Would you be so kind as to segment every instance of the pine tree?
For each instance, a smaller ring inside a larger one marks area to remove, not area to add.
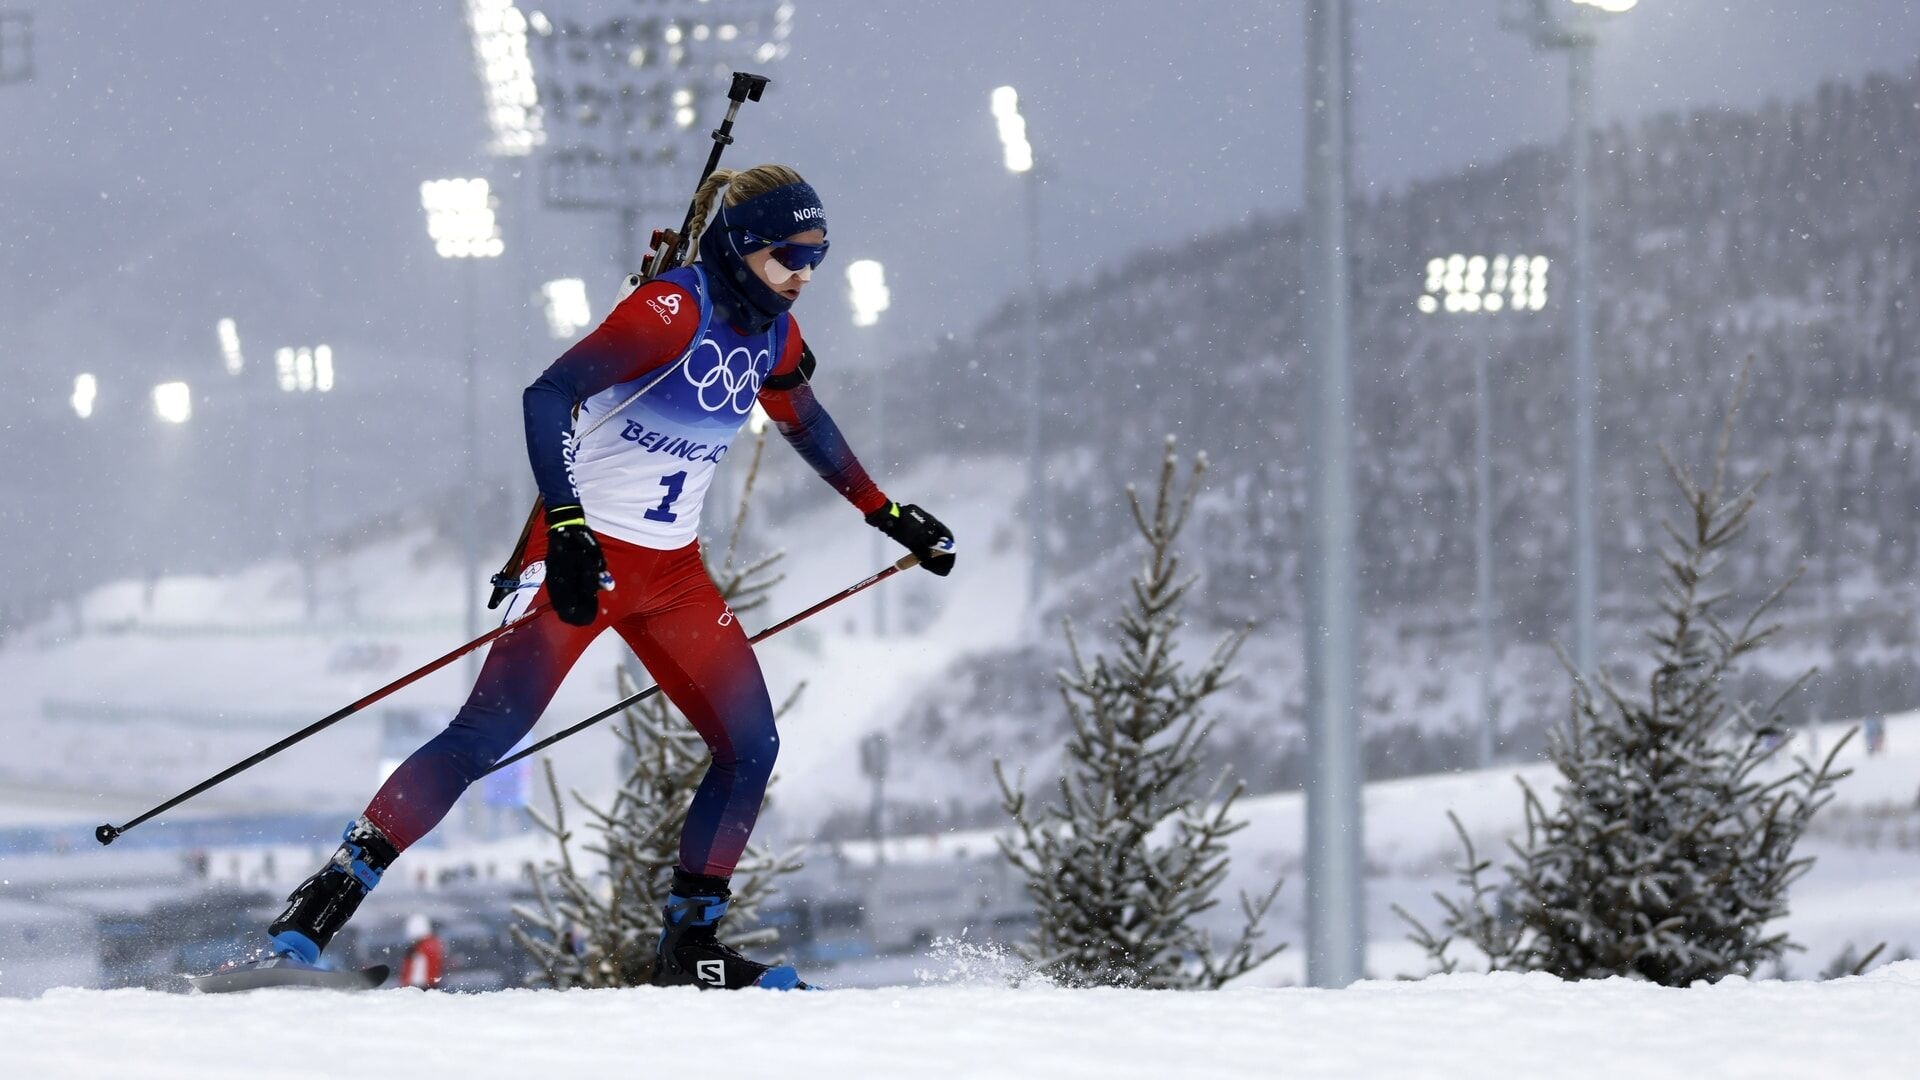
[[[1065,985],[1152,988],[1215,988],[1271,958],[1281,947],[1259,948],[1260,928],[1280,886],[1258,899],[1241,896],[1245,925],[1233,947],[1218,953],[1197,918],[1217,904],[1213,894],[1229,869],[1225,839],[1245,826],[1229,815],[1244,786],[1223,776],[1200,788],[1201,750],[1208,728],[1202,703],[1229,683],[1228,669],[1247,632],[1228,633],[1196,672],[1186,674],[1174,654],[1183,600],[1194,579],[1181,577],[1173,546],[1191,511],[1206,459],[1197,458],[1183,493],[1176,493],[1178,462],[1169,438],[1152,509],[1128,488],[1134,523],[1147,545],[1146,565],[1132,580],[1132,602],[1119,614],[1116,654],[1085,657],[1070,621],[1064,624],[1073,668],[1060,674],[1061,692],[1072,725],[1057,806],[1030,807],[1023,777],[1010,782],[1001,761],[994,764],[1004,807],[1015,827],[999,846],[1025,878],[1039,924],[1021,954],[1043,975]]]
[[[1779,706],[1813,674],[1804,675],[1769,705],[1757,710],[1728,696],[1741,662],[1770,641],[1780,626],[1762,624],[1792,582],[1791,578],[1730,626],[1719,615],[1729,598],[1707,584],[1745,528],[1765,476],[1729,493],[1727,467],[1733,424],[1747,379],[1744,368],[1722,428],[1709,480],[1698,483],[1662,451],[1686,510],[1680,523],[1669,523],[1660,618],[1651,630],[1652,670],[1644,693],[1635,693],[1601,673],[1592,684],[1576,675],[1570,721],[1551,733],[1548,754],[1559,776],[1552,808],[1524,783],[1526,841],[1513,844],[1504,887],[1494,885],[1456,817],[1453,822],[1467,848],[1461,900],[1436,894],[1446,912],[1438,935],[1400,911],[1440,971],[1456,968],[1448,949],[1458,939],[1479,950],[1495,970],[1547,971],[1565,978],[1634,977],[1670,986],[1751,973],[1793,947],[1785,933],[1768,927],[1787,912],[1788,887],[1812,866],[1812,857],[1795,857],[1793,848],[1844,773],[1832,770],[1839,744],[1821,761],[1780,761],[1787,725]]]
[[[514,937],[539,966],[545,983],[556,988],[598,988],[646,985],[651,981],[661,918],[689,805],[708,764],[710,754],[700,736],[661,694],[623,710],[615,726],[626,774],[610,805],[600,807],[573,791],[593,834],[578,849],[592,860],[577,860],[562,796],[550,760],[544,761],[552,814],[532,813],[536,824],[557,842],[558,858],[528,868],[537,905],[514,908],[523,925],[513,927]],[[750,843],[736,869],[726,938],[741,949],[771,944],[778,934],[771,928],[753,929],[759,907],[772,894],[776,878],[800,868],[799,852],[775,853]],[[745,614],[763,605],[768,591],[780,580],[777,554],[738,566],[734,559],[765,437],[757,441],[724,556],[713,577],[736,614]],[[620,694],[630,696],[638,689],[627,665],[615,672]]]

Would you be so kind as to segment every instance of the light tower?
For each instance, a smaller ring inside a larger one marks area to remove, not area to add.
[[[874,461],[883,466],[888,460],[887,402],[886,397],[885,352],[871,340],[878,337],[879,317],[891,304],[882,264],[874,260],[864,259],[851,262],[846,269],[854,327],[873,328],[865,350],[871,358],[871,381],[874,388]],[[885,590],[873,589],[874,631],[877,636],[887,634]],[[885,541],[876,531],[873,535],[874,565],[885,562]]]
[[[1474,357],[1475,415],[1475,484],[1474,523],[1476,635],[1479,658],[1476,747],[1477,764],[1484,768],[1492,763],[1497,722],[1494,707],[1495,656],[1493,562],[1493,513],[1491,451],[1492,411],[1488,348],[1478,341],[1470,346]],[[1457,253],[1427,261],[1425,289],[1415,304],[1420,313],[1458,315],[1538,312],[1546,306],[1549,262],[1545,256],[1467,255]]]
[[[539,99],[553,148],[547,151],[542,179],[546,204],[555,209],[611,212],[617,215],[619,276],[638,271],[645,242],[640,219],[647,210],[671,211],[676,227],[710,145],[709,135],[695,127],[699,115],[724,103],[735,68],[769,63],[785,55],[794,6],[784,0],[632,0],[617,15],[583,22],[548,10],[527,15]]]
[[[1503,26],[1527,35],[1537,49],[1566,51],[1569,62],[1568,196],[1570,233],[1568,347],[1571,370],[1574,431],[1570,489],[1573,543],[1573,662],[1582,677],[1591,677],[1597,665],[1598,558],[1596,533],[1596,492],[1594,487],[1596,386],[1592,355],[1591,223],[1589,162],[1592,127],[1592,55],[1602,23],[1635,7],[1638,0],[1508,0],[1502,15]]]
[[[317,613],[316,522],[313,473],[315,454],[312,420],[318,398],[311,401],[296,400],[295,407],[300,417],[298,448],[301,482],[301,554],[304,610],[309,620]],[[304,399],[308,395],[327,394],[333,389],[335,380],[334,355],[329,345],[321,344],[311,347],[282,346],[275,352],[275,374],[279,391]]]
[[[477,381],[478,377],[477,260],[498,257],[504,252],[488,182],[482,178],[429,180],[421,185],[421,198],[429,233],[438,256],[466,261],[462,317],[465,327],[464,414],[463,463],[468,499],[478,500],[480,488],[477,454]],[[461,515],[462,568],[466,634],[470,638],[478,635],[480,574],[478,555],[478,513],[469,505]],[[467,665],[470,674],[477,674],[478,654],[469,654]]]
[[[529,19],[509,0],[465,0],[465,14],[486,99],[488,122],[493,138],[488,151],[497,156],[527,156],[546,141],[544,119],[528,49]]]
[[[1038,234],[1039,173],[1035,170],[1035,157],[1027,135],[1027,125],[1019,110],[1018,93],[1012,86],[1001,86],[992,91],[990,103],[1003,150],[1004,165],[1010,173],[1024,178],[1025,199],[1027,296],[1022,304],[1026,402],[1025,454],[1028,466],[1029,518],[1031,526],[1027,602],[1030,614],[1037,614],[1039,588],[1043,576],[1048,522],[1040,413],[1040,361],[1038,353],[1038,306],[1041,292]]]

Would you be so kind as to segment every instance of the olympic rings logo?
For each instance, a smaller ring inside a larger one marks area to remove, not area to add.
[[[751,411],[764,379],[759,362],[770,355],[768,350],[762,350],[756,355],[744,347],[736,347],[723,355],[718,345],[710,339],[703,341],[683,367],[683,376],[696,390],[699,404],[707,412],[718,412],[729,405],[736,414],[744,416]],[[745,370],[735,370],[734,363],[736,356],[742,360]],[[710,350],[714,360],[703,363],[703,358]]]

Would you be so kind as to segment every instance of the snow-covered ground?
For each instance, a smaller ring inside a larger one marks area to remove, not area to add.
[[[0,1001],[0,1075],[37,1078],[298,1078],[381,1073],[466,1080],[750,1073],[783,1076],[996,1078],[1255,1077],[1483,1078],[1832,1077],[1866,1080],[1914,1075],[1913,1017],[1920,1014],[1920,961],[1907,961],[1859,977],[1821,983],[1731,981],[1681,991],[1625,981],[1565,983],[1546,976],[1449,976],[1416,983],[1368,982],[1342,990],[1264,989],[1195,994],[960,985],[805,994],[703,994],[697,990],[521,991],[463,996],[388,989],[359,995],[289,990],[211,997],[138,991],[54,991],[31,1001]]]

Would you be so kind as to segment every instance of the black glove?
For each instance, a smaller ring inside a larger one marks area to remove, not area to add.
[[[581,508],[575,505],[550,508],[547,512],[548,528],[545,585],[555,613],[567,624],[584,627],[593,624],[598,614],[598,591],[612,587],[603,552],[587,525]]]
[[[920,557],[920,566],[939,576],[947,576],[953,569],[956,557],[953,551],[953,536],[949,529],[930,514],[916,505],[891,503],[865,516],[867,522]]]

